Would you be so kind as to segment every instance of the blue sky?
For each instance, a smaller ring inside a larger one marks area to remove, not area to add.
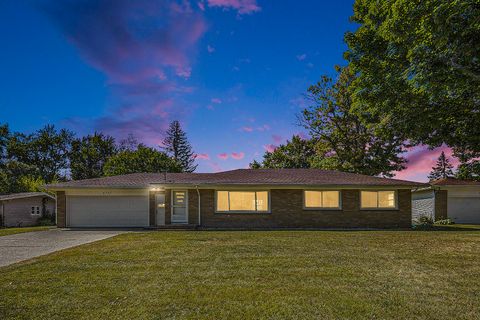
[[[0,55],[0,122],[8,122],[12,130],[30,132],[50,123],[71,129],[80,135],[99,130],[120,139],[131,133],[150,146],[158,144],[167,125],[173,118],[181,121],[199,158],[199,173],[247,167],[253,159],[260,159],[265,150],[273,148],[294,134],[306,133],[296,125],[296,115],[304,106],[302,97],[309,85],[317,81],[322,74],[333,74],[334,64],[345,64],[342,55],[346,48],[343,39],[344,33],[355,28],[349,21],[354,0],[319,1],[206,0],[192,1],[65,0],[61,1],[38,0],[24,1],[6,0],[0,3],[1,50]],[[414,176],[403,176],[421,181],[423,175]]]

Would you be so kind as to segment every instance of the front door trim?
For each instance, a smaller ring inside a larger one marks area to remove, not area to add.
[[[188,190],[186,189],[172,189],[171,192],[170,200],[171,214],[171,223],[174,224],[188,224],[188,216],[189,218],[188,209],[189,200],[188,197]],[[185,194],[185,220],[183,221],[174,221],[173,217],[174,215],[174,210],[175,206],[174,203],[175,201],[174,196],[174,192],[184,192]]]
[[[165,204],[166,204],[165,200],[166,200],[165,192],[160,192],[162,193],[156,193],[155,196],[155,218],[156,226],[164,226],[166,223],[165,214],[166,216],[166,208]],[[163,209],[163,222],[161,218],[159,220],[159,209]],[[163,203],[160,203],[159,200],[163,195]],[[162,205],[161,207],[159,206]]]

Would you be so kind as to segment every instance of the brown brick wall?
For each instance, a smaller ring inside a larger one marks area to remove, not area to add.
[[[447,219],[448,215],[447,209],[448,195],[448,191],[446,190],[439,190],[435,191],[435,220],[438,220]]]
[[[257,214],[237,214],[214,213],[214,190],[201,190],[202,226],[217,228],[332,228],[409,228],[411,224],[411,190],[398,190],[398,210],[360,210],[360,190],[342,190],[342,210],[303,210],[303,190],[286,189],[272,189],[271,194],[271,213]],[[196,190],[189,190],[189,223],[197,223],[197,201]]]
[[[66,227],[66,199],[65,192],[63,191],[58,191],[56,192],[57,202],[57,227],[64,228]]]
[[[188,192],[188,201],[189,199],[188,208],[188,220],[189,224],[193,224],[198,225],[198,197],[197,190],[195,189],[189,189]]]

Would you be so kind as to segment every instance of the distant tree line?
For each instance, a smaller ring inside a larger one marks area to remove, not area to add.
[[[358,25],[357,31],[348,33],[344,36],[349,49],[345,52],[347,67],[337,67],[337,76],[334,80],[324,75],[319,82],[309,88],[306,95],[310,105],[299,116],[299,124],[310,132],[310,138],[304,139],[295,136],[272,152],[266,152],[262,162],[253,161],[251,168],[312,167],[374,175],[389,176],[405,167],[406,161],[402,155],[408,147],[422,144],[434,148],[445,144],[453,149],[453,156],[459,159],[460,163],[455,173],[443,153],[429,178],[452,176],[464,179],[480,179],[480,28],[480,7],[478,1],[432,0],[390,0],[380,1],[356,0],[351,20]]]
[[[58,181],[85,179],[139,172],[192,172],[196,169],[195,160],[195,155],[185,133],[182,129],[178,121],[173,121],[165,134],[165,138],[161,146],[153,148],[140,143],[131,134],[125,139],[118,142],[111,136],[98,132],[81,137],[76,137],[72,131],[64,129],[57,129],[52,125],[48,125],[31,134],[12,132],[7,124],[0,125],[0,194],[5,193],[36,191],[42,190],[44,185]]]

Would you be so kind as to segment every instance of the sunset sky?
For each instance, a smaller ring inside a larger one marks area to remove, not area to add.
[[[253,159],[260,160],[263,153],[286,141],[294,134],[309,134],[296,125],[296,116],[306,104],[302,98],[309,85],[315,83],[323,73],[332,75],[334,64],[345,64],[342,55],[346,48],[343,39],[344,32],[356,28],[349,21],[354,0],[320,1],[206,0],[194,1],[129,1],[125,0],[31,1],[4,0],[0,2],[0,86],[0,123],[7,122],[14,131],[32,132],[48,123],[73,130],[79,135],[100,131],[120,139],[131,133],[144,143],[154,146],[159,144],[168,123],[174,119],[180,120],[198,156],[198,172],[208,172],[247,167]],[[443,149],[451,156],[450,150],[444,148],[429,150],[425,147],[416,147],[408,152],[408,169],[398,174],[398,178],[423,181]]]

